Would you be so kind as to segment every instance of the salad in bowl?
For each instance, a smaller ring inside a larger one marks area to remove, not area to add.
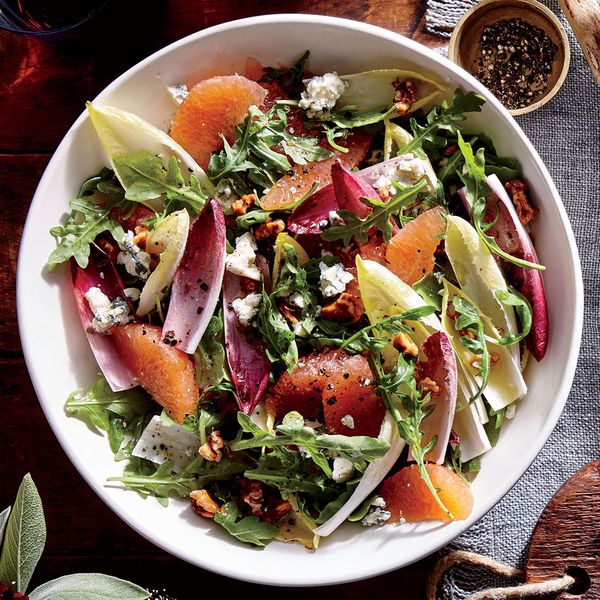
[[[69,262],[74,300],[98,369],[98,381],[88,390],[74,390],[65,403],[66,413],[105,433],[116,461],[125,461],[124,471],[108,480],[166,505],[171,496],[185,497],[198,519],[209,519],[241,542],[261,547],[275,539],[298,542],[313,550],[347,520],[368,528],[431,521],[448,522],[469,518],[474,503],[469,484],[480,470],[480,457],[501,441],[501,428],[527,399],[526,364],[545,358],[549,328],[543,271],[527,228],[537,215],[517,158],[498,154],[492,138],[465,125],[466,116],[480,111],[485,98],[401,66],[344,74],[333,71],[312,73],[308,50],[292,65],[265,65],[249,57],[242,74],[208,76],[191,86],[171,85],[172,117],[163,130],[129,111],[101,103],[88,103],[88,114],[106,158],[106,167],[84,180],[67,219],[50,230],[58,244],[48,258],[49,270]]]

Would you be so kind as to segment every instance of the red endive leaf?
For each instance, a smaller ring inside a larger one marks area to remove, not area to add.
[[[236,298],[241,297],[242,283],[242,278],[227,271],[224,276],[223,287],[223,301],[225,344],[227,357],[240,409],[246,414],[251,414],[264,393],[267,385],[271,368],[271,363],[267,357],[264,342],[254,327],[241,325],[231,305]]]
[[[127,300],[123,292],[124,287],[120,277],[114,265],[102,250],[92,247],[88,265],[85,269],[80,268],[72,258],[71,263],[71,273],[74,294],[80,318],[91,348],[97,362],[112,390],[117,391],[129,389],[137,385],[135,378],[122,361],[117,351],[113,337],[108,334],[102,334],[95,331],[92,326],[94,315],[85,296],[86,292],[93,287],[99,288],[111,301],[120,296]]]
[[[332,167],[332,181],[339,208],[351,211],[361,218],[366,216],[373,210],[362,202],[361,198],[370,198],[379,199],[379,195],[375,189],[369,184],[364,181],[357,173],[354,173],[344,166],[341,161],[337,160]]]
[[[184,253],[173,280],[170,303],[162,331],[163,338],[175,340],[175,346],[189,354],[194,353],[206,329],[218,302],[223,277],[226,249],[225,226],[223,213],[217,201],[212,200],[191,224]]]
[[[425,391],[429,382],[434,389],[431,393],[429,406],[434,406],[433,412],[421,422],[421,427],[423,434],[423,444],[429,443],[433,436],[437,436],[437,442],[433,449],[425,456],[426,460],[440,464],[443,463],[450,434],[456,406],[457,388],[457,371],[455,355],[450,340],[445,333],[439,331],[432,334],[422,343],[421,347],[428,360],[417,363],[415,371],[415,377],[418,385],[425,383]]]
[[[292,233],[301,234],[320,234],[328,221],[330,212],[339,210],[339,205],[332,184],[328,184],[313,194],[306,200],[293,212],[288,220],[288,228]]]
[[[493,237],[500,248],[512,256],[535,263],[539,262],[532,240],[519,218],[513,203],[501,182],[496,175],[489,175],[486,182],[492,193],[488,200],[487,207],[495,217],[497,212],[497,220],[493,227],[487,230],[487,234]],[[549,331],[549,318],[542,275],[540,271],[536,269],[523,268],[503,260],[503,266],[510,284],[529,301],[532,309],[532,328],[526,340],[527,346],[534,357],[538,362],[542,360],[547,350]],[[471,217],[472,210],[466,198],[466,191],[463,187],[458,193]]]

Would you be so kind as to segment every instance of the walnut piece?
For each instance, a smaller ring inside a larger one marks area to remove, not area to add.
[[[221,510],[221,506],[213,499],[207,491],[203,489],[199,489],[191,492],[189,496],[191,501],[191,505],[194,512],[206,518],[214,518],[214,515]]]
[[[359,320],[363,313],[363,306],[358,297],[353,294],[346,292],[342,292],[336,300],[322,308],[320,315],[323,319],[342,323],[349,322],[353,323]]]
[[[400,332],[394,337],[393,341],[393,345],[396,350],[403,354],[407,354],[413,356],[418,356],[418,347],[412,340],[405,332]]]
[[[419,387],[426,392],[429,392],[435,395],[439,393],[440,389],[437,383],[429,377],[425,377],[419,382]]]
[[[528,184],[524,181],[520,179],[515,179],[510,181],[506,182],[505,187],[515,206],[519,219],[524,226],[528,225],[536,217],[540,210],[532,206],[527,195],[528,189]]]
[[[242,196],[238,199],[231,203],[231,208],[232,212],[237,216],[245,215],[248,210],[251,206],[257,202],[257,197],[253,194],[247,194]]]
[[[263,240],[271,237],[275,238],[277,235],[285,230],[285,225],[284,220],[278,219],[273,221],[271,220],[265,223],[262,223],[255,228],[254,233],[255,237],[257,241]]]
[[[219,431],[212,431],[210,434],[205,444],[202,445],[198,451],[200,455],[208,461],[213,462],[220,462],[223,456],[222,450],[225,448],[225,443]]]

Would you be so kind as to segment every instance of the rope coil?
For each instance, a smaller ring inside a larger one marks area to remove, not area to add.
[[[436,563],[428,577],[426,588],[427,600],[436,600],[438,585],[445,573],[456,565],[466,563],[486,568],[499,575],[512,579],[522,579],[524,575],[523,571],[482,555],[465,551],[454,551],[441,559]],[[539,595],[562,592],[568,590],[577,581],[571,576],[566,574],[561,577],[536,583],[526,583],[513,587],[493,588],[470,595],[466,600],[502,600],[514,598],[528,598]]]

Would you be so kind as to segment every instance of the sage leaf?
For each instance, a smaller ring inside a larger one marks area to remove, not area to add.
[[[11,511],[11,507],[10,506],[3,510],[0,514],[0,551],[1,551],[5,528]]]
[[[29,594],[29,600],[144,600],[150,597],[150,592],[130,582],[122,580],[112,576],[96,573],[82,573],[64,576],[41,585]]]
[[[13,583],[16,591],[24,593],[27,587],[44,548],[46,537],[46,529],[42,503],[39,494],[30,474],[26,474],[20,486],[6,525],[5,537],[0,556],[0,581]]]

